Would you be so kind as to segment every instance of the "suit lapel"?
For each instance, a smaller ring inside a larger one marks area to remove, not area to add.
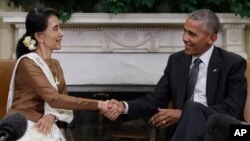
[[[189,74],[190,66],[192,58],[193,57],[185,55],[185,57],[176,63],[178,63],[178,69],[177,67],[178,73],[177,73],[179,80],[177,80],[178,84],[176,85],[180,87],[179,88],[177,92],[178,93],[177,96],[177,106],[180,108],[182,108],[184,101],[186,97],[186,91],[188,78]]]
[[[209,62],[207,75],[207,80],[206,93],[208,106],[212,104],[213,104],[215,95],[216,93],[217,86],[219,73],[221,68],[221,57],[219,56],[218,49],[215,47]]]

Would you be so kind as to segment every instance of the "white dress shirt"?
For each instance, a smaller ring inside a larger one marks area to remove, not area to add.
[[[199,65],[199,72],[196,84],[194,91],[194,95],[193,100],[196,102],[198,102],[206,106],[207,106],[206,88],[207,74],[208,67],[210,58],[211,58],[212,53],[214,49],[214,45],[211,45],[213,46],[209,49],[203,54],[199,57],[201,60],[202,61]],[[123,101],[124,105],[125,105],[125,109],[124,114],[127,114],[129,108],[127,102]],[[190,66],[190,70],[194,64],[193,62],[197,57],[193,56],[192,58],[192,62]]]
[[[214,46],[213,46],[208,50],[205,53],[199,57],[200,58],[202,62],[199,65],[199,71],[197,81],[195,86],[194,91],[193,101],[198,102],[206,106],[207,106],[206,88],[207,74],[207,73],[209,62],[210,59],[214,48]],[[194,64],[193,61],[198,57],[193,56],[192,58],[192,62],[190,66],[190,70]]]

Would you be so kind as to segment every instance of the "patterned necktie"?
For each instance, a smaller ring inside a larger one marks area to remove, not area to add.
[[[194,64],[191,69],[190,71],[188,83],[188,92],[187,90],[188,94],[188,99],[189,99],[193,100],[194,90],[197,80],[199,71],[199,65],[202,61],[198,58],[196,59],[195,59],[194,63],[193,61]]]

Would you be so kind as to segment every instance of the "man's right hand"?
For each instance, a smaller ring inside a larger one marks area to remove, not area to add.
[[[108,105],[108,108],[104,108],[102,109],[101,107],[100,112],[102,114],[109,119],[113,121],[114,121],[118,118],[119,114],[120,116],[123,112],[124,114],[125,106],[122,102],[120,102],[114,99],[113,99],[109,101],[107,107]]]

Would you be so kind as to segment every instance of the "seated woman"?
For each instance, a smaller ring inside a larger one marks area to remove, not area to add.
[[[107,108],[107,102],[96,100],[73,97],[68,95],[62,69],[59,63],[56,59],[51,58],[52,51],[61,49],[61,41],[63,37],[63,32],[60,25],[60,18],[58,13],[55,9],[47,8],[35,9],[30,10],[25,20],[26,32],[17,44],[16,55],[18,59],[13,73],[11,82],[7,108],[8,113],[18,112],[25,116],[28,121],[28,129],[20,141],[30,141],[28,140],[37,141],[66,141],[65,135],[61,132],[56,124],[57,120],[70,123],[73,118],[73,114],[72,110],[101,110]]]

